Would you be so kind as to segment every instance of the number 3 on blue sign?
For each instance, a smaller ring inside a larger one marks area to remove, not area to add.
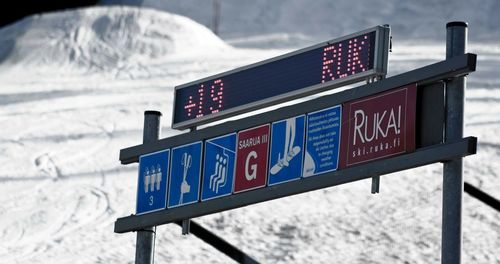
[[[139,158],[139,170],[137,190],[137,203],[136,212],[138,215],[164,209],[166,206],[166,197],[170,155],[170,150],[162,151],[144,155]]]

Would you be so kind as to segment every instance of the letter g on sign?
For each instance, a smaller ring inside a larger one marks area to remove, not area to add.
[[[251,151],[246,158],[245,165],[245,176],[248,181],[256,179],[257,168],[257,164],[252,164],[249,169],[249,167],[250,159],[253,158],[253,159],[257,158],[257,154],[256,151]],[[250,172],[249,170],[250,168]]]

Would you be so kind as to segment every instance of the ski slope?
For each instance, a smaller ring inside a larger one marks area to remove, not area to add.
[[[267,36],[269,41],[283,45],[291,45],[288,43],[307,43],[307,37],[320,41],[336,36],[342,36],[380,24],[390,24],[393,30],[399,33],[396,40],[409,39],[414,42],[425,40],[434,40],[443,38],[442,28],[435,25],[442,25],[455,20],[468,21],[474,32],[471,36],[471,40],[494,42],[499,38],[497,29],[500,19],[496,14],[500,8],[500,3],[496,0],[456,0],[452,1],[436,0],[407,1],[389,0],[356,1],[342,0],[333,1],[327,0],[317,0],[313,1],[305,0],[255,0],[251,1],[237,0],[220,0],[220,15],[218,31],[224,39],[236,40],[245,39],[249,36],[259,38],[263,35]],[[214,0],[100,0],[104,4],[123,4],[147,7],[183,15],[191,18],[203,25],[213,29]],[[247,46],[252,43],[240,43]]]
[[[205,27],[187,18],[156,10],[131,7],[97,7],[34,16],[0,29],[0,161],[2,165],[0,178],[0,263],[134,263],[135,233],[113,234],[115,218],[133,214],[135,209],[137,165],[121,166],[118,160],[119,149],[142,143],[143,111],[151,109],[162,111],[162,138],[181,132],[170,129],[173,86],[287,52],[289,48],[280,48],[273,44],[276,36],[239,37],[239,46],[267,48],[234,48],[215,36]],[[370,195],[370,181],[361,181],[199,218],[199,222],[264,263],[440,263],[442,165],[437,164],[382,177],[380,194]],[[499,88],[500,44],[485,42],[471,42],[469,51],[479,54],[477,71],[468,78],[466,114],[466,134],[479,137],[478,154],[465,159],[465,180],[495,196],[500,198],[500,95]],[[464,263],[500,263],[500,214],[465,194],[464,213]],[[157,263],[231,263],[229,259],[193,236],[181,236],[178,226],[158,226],[155,258]],[[432,27],[443,28],[440,40],[419,43],[409,38],[407,42],[395,42],[389,64],[389,76],[442,60],[444,56],[444,23]],[[393,35],[397,39],[400,33],[394,28]]]

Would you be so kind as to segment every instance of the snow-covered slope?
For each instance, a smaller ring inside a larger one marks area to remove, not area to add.
[[[76,10],[31,17],[0,30],[0,164],[0,263],[133,263],[135,234],[113,234],[114,219],[134,213],[137,165],[121,166],[118,160],[119,149],[140,143],[142,138],[143,111],[150,109],[163,111],[162,138],[177,133],[169,129],[173,86],[204,76],[284,53],[286,50],[234,49],[223,43],[206,28],[186,18],[148,9],[108,7]],[[441,165],[438,164],[382,177],[381,194],[370,195],[370,181],[358,182],[204,217],[197,220],[264,263],[439,263],[440,246],[441,180]],[[478,71],[469,77],[466,134],[480,137],[479,154],[465,160],[466,180],[500,198],[500,141],[497,136],[500,130],[499,86],[500,46],[496,44],[473,43],[470,51],[479,53]],[[500,263],[500,215],[475,199],[465,196],[464,215],[464,263]],[[229,259],[193,236],[181,236],[178,226],[158,226],[155,258],[158,263],[229,263]],[[442,41],[424,45],[394,45],[390,60],[391,75],[444,59],[444,49]],[[435,24],[432,28],[443,29],[444,24]],[[393,30],[395,37],[402,33]]]
[[[497,14],[500,9],[500,2],[496,0],[456,0],[452,1],[442,0],[409,1],[387,0],[360,1],[340,0],[335,1],[327,0],[317,0],[313,1],[305,0],[256,0],[252,1],[238,0],[220,0],[220,35],[225,38],[236,38],[266,34],[287,33],[297,37],[294,41],[302,39],[301,35],[306,35],[315,39],[325,39],[350,33],[379,24],[390,24],[395,31],[399,32],[400,39],[405,39],[417,42],[442,38],[443,29],[434,25],[442,25],[449,21],[458,20],[470,22],[471,29],[475,30],[472,40],[483,40],[494,41],[500,39],[497,28],[500,18]],[[145,6],[176,13],[190,17],[202,24],[211,27],[213,12],[213,1],[201,0],[145,0],[141,1],[119,0],[102,0],[103,3],[120,3]]]
[[[33,16],[0,30],[0,57],[2,68],[25,68],[50,69],[58,68],[62,73],[70,70],[85,73],[93,73],[108,74],[116,76],[136,74],[146,67],[164,62],[172,57],[184,54],[199,54],[205,50],[220,51],[230,48],[225,43],[215,36],[206,28],[185,17],[149,9],[125,8],[92,8]]]

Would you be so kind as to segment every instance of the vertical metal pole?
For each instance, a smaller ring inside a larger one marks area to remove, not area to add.
[[[137,232],[135,264],[150,264],[154,263],[154,255],[155,237],[156,227],[147,227]],[[144,127],[143,134],[143,143],[150,143],[159,140],[160,124],[160,118],[162,114],[157,111],[145,111]]]
[[[441,263],[452,264],[461,263],[462,241],[462,207],[464,183],[463,178],[463,167],[462,158],[458,158],[444,163],[443,174],[443,196],[442,229],[442,242]],[[445,141],[451,141],[463,138],[464,124],[464,110],[466,81],[465,77],[457,77],[446,83],[446,116]],[[446,45],[446,59],[466,53],[467,43],[467,24],[464,22],[451,22],[447,24]]]
[[[219,28],[221,13],[221,5],[220,0],[213,0],[213,15],[212,20],[213,32],[215,35],[219,35]]]

